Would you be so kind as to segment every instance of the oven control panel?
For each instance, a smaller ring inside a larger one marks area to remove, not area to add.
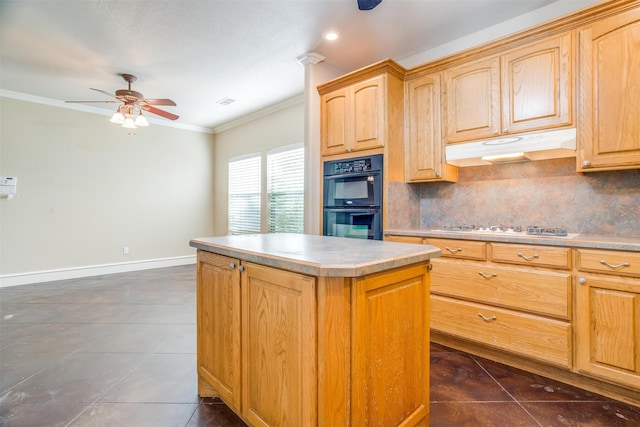
[[[358,173],[374,171],[380,171],[382,168],[382,155],[377,155],[373,156],[335,161],[330,161],[325,163],[324,176],[354,173]]]

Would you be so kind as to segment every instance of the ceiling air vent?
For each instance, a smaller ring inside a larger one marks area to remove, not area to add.
[[[224,97],[216,102],[217,104],[225,106],[229,105],[235,102],[235,100],[227,97]]]

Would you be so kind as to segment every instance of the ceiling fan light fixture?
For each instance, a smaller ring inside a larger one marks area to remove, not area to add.
[[[137,127],[134,121],[131,117],[132,116],[128,116],[124,121],[124,122],[122,125],[122,127],[129,129],[136,129]]]
[[[143,115],[141,112],[139,112],[134,122],[135,125],[139,127],[144,127],[149,126],[149,122],[147,120]]]
[[[122,114],[121,109],[118,109],[113,115],[110,120],[110,122],[117,124],[123,124],[125,121],[125,117],[123,113]]]

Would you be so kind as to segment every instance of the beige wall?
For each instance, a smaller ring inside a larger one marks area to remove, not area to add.
[[[196,252],[187,245],[190,238],[213,234],[213,134],[156,125],[137,130],[136,135],[128,135],[127,130],[109,122],[107,116],[7,98],[0,97],[1,116],[0,145],[0,175],[18,177],[18,196],[11,200],[0,200],[0,277],[14,274],[188,256]],[[122,255],[125,245],[130,249],[130,255]]]
[[[262,169],[262,178],[263,194],[266,194],[266,154],[271,149],[292,144],[304,142],[304,103],[302,99],[297,103],[288,106],[226,130],[215,134],[214,191],[214,235],[227,235],[228,223],[227,219],[228,201],[228,163],[231,158],[254,153],[261,153],[263,162]]]

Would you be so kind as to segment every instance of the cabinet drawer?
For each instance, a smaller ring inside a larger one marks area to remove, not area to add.
[[[398,235],[385,235],[383,239],[387,241],[408,243],[421,244],[423,243],[423,237],[418,236]]]
[[[436,259],[432,260],[433,269],[431,273],[431,292],[524,311],[570,320],[571,316],[571,288],[572,279],[570,273],[555,272],[520,268],[500,267],[485,264]]]
[[[523,245],[491,243],[492,249],[492,261],[496,262],[545,267],[567,269],[571,268],[571,248],[541,246]]]
[[[571,327],[570,323],[493,307],[486,305],[456,300],[436,295],[431,295],[431,327],[435,330],[494,347],[567,368],[571,368]]]
[[[436,246],[440,248],[443,257],[477,260],[486,260],[486,251],[487,243],[478,241],[457,240],[432,238],[427,238],[425,242],[426,244]]]
[[[594,272],[608,274],[635,276],[640,276],[640,253],[633,252],[615,251],[577,249],[577,267],[579,271]]]

